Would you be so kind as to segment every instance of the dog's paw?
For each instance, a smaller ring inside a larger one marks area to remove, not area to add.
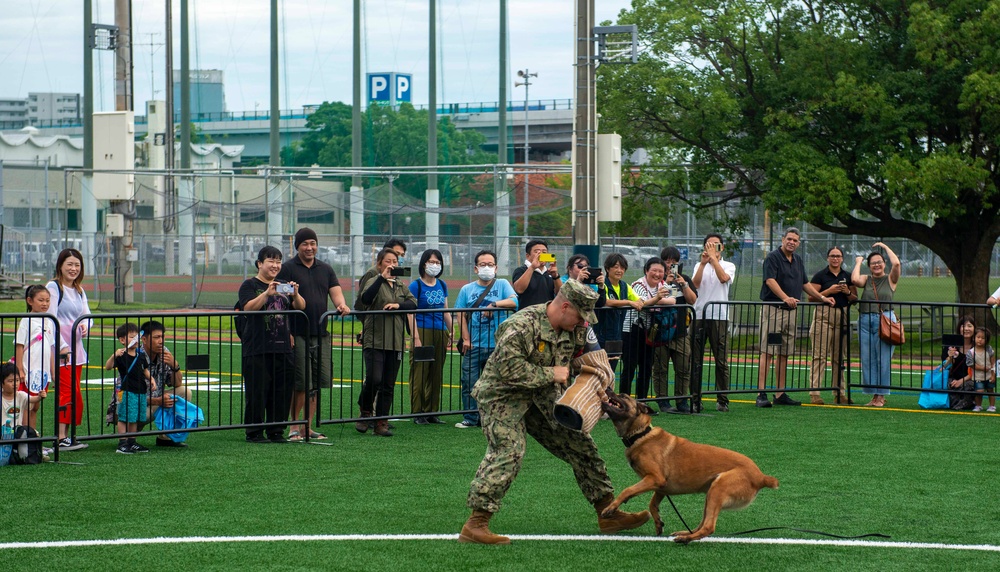
[[[682,544],[687,544],[692,541],[690,533],[687,531],[678,531],[671,534],[674,542]]]
[[[654,522],[655,523],[656,535],[661,537],[664,529],[664,524],[661,519],[657,518]]]

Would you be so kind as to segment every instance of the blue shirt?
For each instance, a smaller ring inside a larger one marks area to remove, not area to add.
[[[497,328],[515,309],[501,309],[487,313],[475,312],[465,315],[468,322],[470,337],[470,343],[473,347],[489,349],[496,348],[495,335]],[[517,296],[511,284],[505,279],[496,279],[489,292],[479,306],[483,307],[499,301],[513,298],[517,303]],[[475,281],[462,287],[456,301],[456,308],[470,308],[486,288]]]
[[[447,291],[446,286],[442,280],[438,279],[434,286],[428,286],[419,278],[410,282],[409,289],[417,300],[417,308],[421,310],[426,309],[435,309],[444,308],[447,300]],[[415,313],[416,324],[418,328],[429,329],[446,330],[443,313],[433,312],[435,313]]]

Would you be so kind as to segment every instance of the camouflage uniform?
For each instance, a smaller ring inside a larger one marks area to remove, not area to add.
[[[614,490],[602,459],[590,434],[571,430],[559,424],[552,415],[555,402],[565,389],[555,384],[552,368],[557,365],[569,367],[573,356],[586,344],[586,328],[578,327],[572,332],[556,332],[546,317],[547,304],[530,307],[515,314],[500,325],[496,335],[496,348],[472,392],[481,410],[483,431],[489,448],[471,484],[467,502],[467,507],[494,513],[498,511],[501,501],[520,469],[525,450],[527,433],[554,455],[571,465],[582,492],[591,504],[599,501]]]

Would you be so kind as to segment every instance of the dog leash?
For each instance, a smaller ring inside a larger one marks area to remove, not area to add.
[[[728,536],[739,536],[758,532],[776,530],[790,530],[809,534],[813,534],[840,539],[884,538],[889,540],[892,536],[879,533],[870,533],[854,536],[844,536],[825,532],[786,526],[780,526],[778,527],[768,527],[760,528],[738,532],[728,534]],[[677,508],[672,499],[669,495],[665,495],[681,522],[690,534],[692,531]]]

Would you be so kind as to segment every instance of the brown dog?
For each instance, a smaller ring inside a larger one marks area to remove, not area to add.
[[[655,523],[657,536],[663,533],[663,524],[659,512],[659,506],[664,496],[705,492],[706,496],[703,520],[694,531],[673,532],[675,542],[686,543],[711,535],[714,531],[720,511],[724,509],[737,510],[744,508],[752,502],[760,489],[766,487],[778,489],[778,479],[763,474],[752,460],[737,452],[713,446],[695,443],[650,425],[652,409],[625,394],[615,394],[610,389],[606,392],[608,400],[601,404],[626,446],[626,457],[631,467],[642,478],[639,482],[623,491],[606,509],[605,513],[613,512],[622,504],[634,496],[650,491],[655,491],[648,506]]]

